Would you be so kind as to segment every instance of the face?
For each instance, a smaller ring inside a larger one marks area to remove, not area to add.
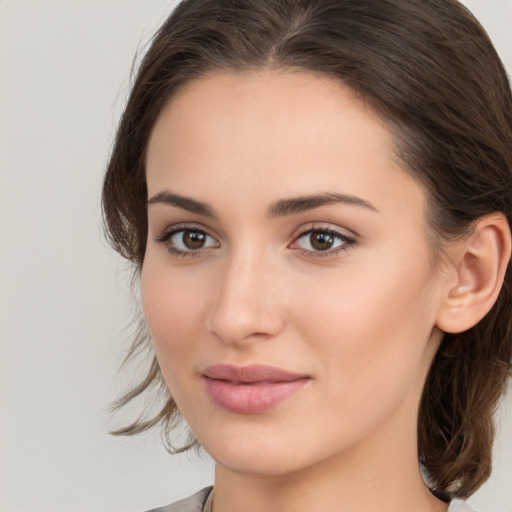
[[[312,467],[326,460],[355,457],[397,442],[414,444],[417,412],[423,384],[441,335],[435,326],[444,280],[432,270],[423,189],[399,167],[388,130],[347,87],[325,77],[298,71],[261,71],[244,74],[216,72],[188,84],[166,106],[155,125],[148,149],[147,166],[149,234],[142,274],[142,293],[144,309],[163,376],[178,407],[202,445],[221,466],[235,472],[275,475]]]

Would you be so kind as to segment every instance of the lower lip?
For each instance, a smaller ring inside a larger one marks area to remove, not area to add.
[[[241,414],[253,414],[262,412],[272,408],[296,393],[307,383],[309,379],[303,378],[291,381],[273,382],[266,382],[247,384],[234,383],[229,381],[206,378],[205,380],[207,393],[213,402],[220,407],[228,411]]]

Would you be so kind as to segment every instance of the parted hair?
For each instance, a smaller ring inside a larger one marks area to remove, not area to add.
[[[495,211],[503,212],[512,226],[512,94],[507,74],[487,34],[470,12],[455,0],[182,0],[156,33],[136,71],[127,104],[118,128],[105,175],[102,203],[107,238],[115,250],[132,263],[137,277],[144,262],[147,233],[147,192],[145,174],[146,153],[150,134],[162,109],[179,88],[209,72],[291,68],[323,73],[351,87],[387,125],[394,137],[395,151],[404,169],[423,185],[428,201],[429,234],[435,251],[441,252],[444,244],[467,233],[478,218]],[[465,498],[473,493],[490,475],[494,432],[493,417],[511,371],[512,345],[512,272],[509,264],[501,292],[491,311],[474,327],[460,334],[445,334],[426,381],[419,412],[418,431],[418,454],[434,492]],[[169,450],[180,451],[198,444],[192,437],[182,448],[173,447],[172,432],[180,419],[179,411],[164,384],[143,319],[126,357],[144,354],[151,362],[147,376],[113,404],[117,410],[154,387],[164,399],[160,410],[143,416],[113,433],[131,435],[160,426]]]

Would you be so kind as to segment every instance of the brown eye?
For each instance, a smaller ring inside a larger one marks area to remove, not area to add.
[[[334,255],[343,250],[355,245],[356,241],[352,238],[337,231],[330,229],[311,229],[301,234],[290,247],[295,248],[299,248],[312,255],[323,253],[327,255]]]
[[[207,236],[204,232],[187,230],[182,232],[182,242],[185,247],[189,249],[194,250],[201,249],[206,244]]]
[[[200,254],[201,250],[211,248],[219,247],[218,242],[210,235],[206,232],[200,229],[189,229],[184,228],[174,230],[169,233],[164,235],[157,240],[166,244],[168,249],[172,254],[189,255]]]
[[[323,251],[331,249],[334,244],[335,240],[334,236],[332,234],[323,232],[314,232],[309,235],[310,237],[310,244],[313,249],[319,251]]]

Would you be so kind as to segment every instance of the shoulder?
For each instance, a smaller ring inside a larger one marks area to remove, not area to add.
[[[474,509],[469,505],[463,501],[462,500],[454,499],[451,503],[447,511],[448,512],[478,512]]]
[[[149,510],[148,512],[201,512],[208,497],[213,487],[206,487],[193,495],[187,498],[178,501],[169,505]]]

